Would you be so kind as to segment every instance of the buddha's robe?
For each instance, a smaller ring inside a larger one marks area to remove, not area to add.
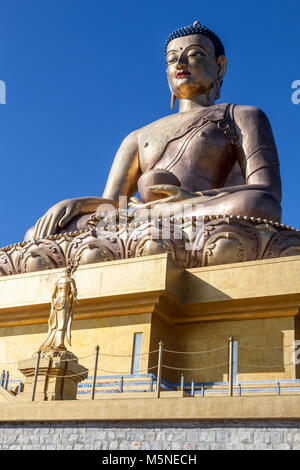
[[[279,165],[277,152],[272,132],[267,120],[266,128],[253,130],[253,142],[248,140],[246,149],[243,140],[243,135],[239,132],[235,122],[234,113],[235,104],[218,104],[202,110],[188,122],[168,141],[163,150],[151,169],[163,169],[171,171],[178,179],[182,188],[193,193],[200,192],[214,197],[209,200],[202,198],[189,199],[183,204],[204,204],[207,214],[226,214],[252,216],[280,220],[281,209],[279,200],[267,191],[259,190],[255,185],[266,179],[266,173]],[[183,203],[174,203],[172,212],[178,212]],[[210,194],[210,190],[217,190],[221,188],[221,194]],[[204,209],[198,210],[196,215],[204,215]],[[195,208],[190,210],[190,216],[194,212]],[[260,125],[259,117],[256,124]],[[253,122],[248,125],[253,126]]]

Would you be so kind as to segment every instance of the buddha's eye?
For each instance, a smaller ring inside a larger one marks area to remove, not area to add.
[[[167,59],[167,65],[169,65],[176,62],[177,60],[178,59],[174,56],[169,56]]]
[[[203,51],[197,50],[192,50],[188,53],[188,57],[204,57],[205,55]]]

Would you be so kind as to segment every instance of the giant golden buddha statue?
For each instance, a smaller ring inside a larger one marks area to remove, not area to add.
[[[203,204],[202,211],[197,215],[226,214],[260,217],[280,221],[281,182],[276,147],[268,119],[262,111],[251,106],[239,106],[214,103],[220,96],[220,89],[226,70],[227,63],[223,46],[217,36],[205,27],[196,22],[191,26],[177,30],[168,37],[166,48],[167,77],[172,96],[172,108],[176,97],[179,101],[179,112],[171,114],[129,134],[122,143],[115,157],[103,195],[105,202],[110,201],[117,206],[120,196],[132,197],[137,191],[139,178],[153,169],[163,169],[173,173],[181,185],[172,185],[160,178],[161,184],[152,185],[151,192],[162,197],[150,202],[145,207],[155,204],[163,210],[166,204],[175,206],[175,211],[183,202],[193,198],[193,204]],[[60,202],[49,209],[26,238],[39,238],[56,233],[58,229],[66,226],[75,216],[96,211],[102,200],[98,197],[71,199]],[[238,185],[229,186],[226,182],[236,162],[240,167],[243,183]],[[142,203],[136,207],[143,208]]]
[[[51,207],[26,234],[25,239],[14,262],[6,259],[6,266],[11,262],[16,272],[55,267],[65,263],[64,258],[76,257],[83,263],[138,256],[167,251],[184,267],[224,263],[298,254],[300,241],[298,232],[281,224],[281,183],[278,156],[270,124],[264,112],[253,106],[214,103],[220,98],[221,87],[226,71],[227,63],[222,42],[211,30],[196,21],[193,25],[181,28],[169,35],[165,45],[166,70],[171,96],[171,110],[178,98],[179,110],[130,133],[123,141],[115,157],[102,198],[88,197],[64,200]],[[120,224],[119,208],[128,198],[131,211]],[[169,237],[162,237],[161,221],[170,221]],[[59,244],[62,239],[69,241],[67,250]],[[182,234],[182,238],[174,236],[179,224]],[[115,224],[109,223],[109,215],[115,215]],[[51,243],[58,246],[55,259]],[[138,190],[141,200],[135,196]]]

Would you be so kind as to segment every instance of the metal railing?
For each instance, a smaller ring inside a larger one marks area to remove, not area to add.
[[[269,364],[248,362],[239,362],[237,358],[237,343],[231,336],[224,346],[212,349],[206,349],[199,351],[181,351],[164,348],[164,343],[160,341],[158,349],[137,355],[146,357],[148,366],[140,370],[138,374],[133,374],[128,371],[122,371],[116,370],[112,367],[105,367],[105,357],[115,362],[119,359],[123,366],[127,357],[131,364],[132,354],[124,355],[113,354],[109,352],[105,353],[96,345],[95,353],[80,358],[72,359],[65,359],[60,361],[77,361],[90,358],[94,364],[86,369],[94,372],[86,380],[78,385],[77,398],[85,397],[94,400],[97,395],[105,393],[116,393],[121,394],[127,392],[143,393],[154,392],[154,396],[159,398],[161,391],[180,391],[195,397],[203,397],[220,395],[239,396],[244,396],[245,394],[268,393],[280,395],[284,393],[300,393],[300,379],[237,381],[237,367],[257,368],[260,372],[271,371],[275,368],[284,368],[296,364],[294,363]],[[15,394],[22,392],[22,377],[10,376],[9,371],[3,371],[0,380],[0,385],[7,390],[13,390],[13,384],[20,384],[14,390]],[[196,380],[197,376],[219,369],[223,369],[222,373],[227,376],[228,381],[218,382],[201,382]],[[238,346],[242,350],[283,350],[294,346],[248,346],[243,344]],[[36,357],[36,363],[31,400],[35,400],[35,394],[38,381],[44,379],[39,379],[39,371],[40,351]],[[178,373],[179,382],[173,383],[167,382],[163,377],[168,369],[174,377]],[[215,353],[219,361],[206,363],[203,359],[203,355]],[[185,367],[181,367],[175,356],[186,356]],[[196,367],[198,359],[194,360],[190,368],[188,358],[199,354],[199,367]],[[81,374],[70,374],[66,369],[66,373],[60,377],[71,378]],[[152,361],[150,366],[149,358],[154,354],[158,354],[157,360]],[[188,373],[189,381],[185,380],[185,373]],[[173,355],[176,360],[169,361]],[[223,350],[220,360],[219,354]],[[52,379],[54,375],[48,374]]]

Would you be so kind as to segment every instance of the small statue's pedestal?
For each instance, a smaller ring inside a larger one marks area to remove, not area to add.
[[[86,379],[88,375],[88,370],[78,363],[77,357],[71,354],[54,357],[41,357],[39,364],[35,395],[34,400],[39,401],[64,400],[75,400],[76,398],[78,383]],[[27,401],[32,400],[32,396],[37,359],[33,358],[19,361],[18,366],[19,371],[25,376],[24,392],[20,394],[19,399]]]

